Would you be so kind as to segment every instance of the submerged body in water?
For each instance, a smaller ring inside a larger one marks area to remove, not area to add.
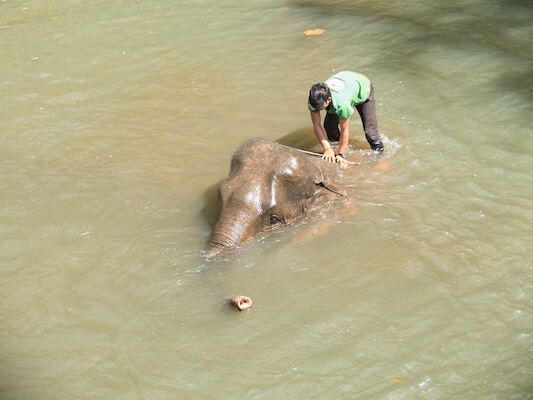
[[[345,204],[347,195],[345,190],[335,184],[335,174],[338,170],[336,165],[331,165],[320,158],[310,156],[299,151],[265,139],[253,139],[238,147],[232,159],[230,173],[219,189],[221,208],[220,217],[209,239],[208,255],[212,256],[234,248],[253,239],[275,231],[304,217],[329,209],[333,210]]]

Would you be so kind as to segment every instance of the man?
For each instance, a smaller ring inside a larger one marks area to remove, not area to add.
[[[383,146],[378,129],[373,85],[366,76],[350,71],[342,71],[332,76],[323,83],[318,83],[312,86],[309,96],[308,107],[316,136],[324,150],[323,158],[329,161],[343,162],[349,139],[349,121],[355,107],[360,115],[367,140],[374,151],[383,153]],[[320,110],[326,110],[324,125],[327,137],[320,124]],[[339,150],[336,156],[329,141],[339,141]]]

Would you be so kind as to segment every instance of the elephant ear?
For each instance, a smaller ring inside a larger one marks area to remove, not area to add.
[[[334,184],[327,179],[325,177],[321,169],[313,163],[314,168],[313,169],[314,174],[313,175],[313,181],[315,185],[323,188],[335,194],[339,195],[343,197],[348,197],[347,192],[341,187]]]
[[[319,182],[315,181],[315,185],[322,187],[331,192],[335,194],[339,195],[343,197],[348,197],[347,193],[345,189],[330,182],[325,182],[323,181]]]

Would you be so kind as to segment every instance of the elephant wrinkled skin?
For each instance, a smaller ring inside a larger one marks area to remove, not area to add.
[[[307,155],[295,149],[264,139],[252,139],[241,145],[235,152],[232,159],[230,172],[219,188],[219,200],[221,204],[220,216],[209,238],[207,254],[210,257],[235,248],[253,238],[261,237],[305,216],[317,215],[322,212],[340,208],[346,203],[346,191],[330,182],[338,172],[338,165],[324,161],[320,158]]]

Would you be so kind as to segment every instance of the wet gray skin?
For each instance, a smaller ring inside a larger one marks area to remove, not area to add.
[[[327,162],[318,157],[309,156],[295,149],[264,139],[253,139],[241,145],[234,153],[229,174],[219,188],[219,199],[221,206],[220,216],[209,239],[207,253],[209,257],[226,253],[245,243],[250,243],[254,238],[261,237],[280,229],[304,216],[310,216],[319,212],[323,213],[342,207],[346,200],[346,191],[331,182],[339,171],[338,166]]]

